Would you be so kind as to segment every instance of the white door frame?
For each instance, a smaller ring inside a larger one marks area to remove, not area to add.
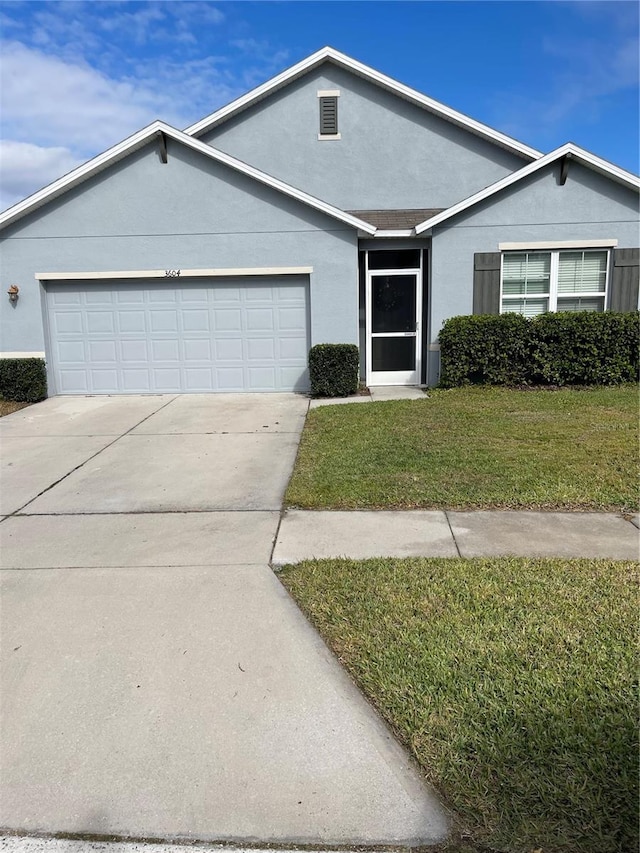
[[[366,304],[366,382],[367,386],[386,385],[421,385],[422,355],[422,333],[420,325],[422,316],[423,266],[424,252],[420,251],[420,267],[416,268],[368,270],[368,251],[365,260],[366,292],[365,298]],[[372,305],[371,292],[372,278],[379,275],[414,275],[416,290],[416,309],[415,332],[400,332],[372,333]],[[372,368],[372,340],[374,336],[395,337],[415,337],[415,369],[410,371],[380,371],[374,372]]]

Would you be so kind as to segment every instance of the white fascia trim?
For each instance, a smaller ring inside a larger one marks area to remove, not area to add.
[[[196,136],[206,131],[229,116],[259,100],[321,62],[326,58],[326,52],[328,48],[323,48],[277,75],[266,82],[255,88],[185,129],[185,133]]]
[[[162,133],[192,149],[296,200],[352,227],[362,230],[371,235],[375,233],[375,227],[327,203],[289,185],[174,128],[161,121],[157,121],[108,150],[37,193],[18,203],[0,215],[0,228],[14,221],[52,198],[56,197],[129,153],[147,143],[155,136]]]
[[[10,359],[33,358],[45,358],[45,353],[40,351],[30,352],[12,352],[6,351],[8,352],[0,352],[0,359]]]
[[[565,249],[606,248],[614,248],[618,246],[618,240],[614,238],[609,239],[581,240],[567,241],[517,242],[509,242],[499,243],[499,251],[550,249],[548,250]]]
[[[462,212],[549,165],[564,156],[568,156],[621,183],[635,190],[640,190],[640,178],[580,148],[572,143],[568,143],[522,168],[435,216],[418,224],[415,229],[416,234],[420,234]]]
[[[99,271],[85,272],[47,272],[35,273],[35,279],[41,281],[59,281],[123,279],[161,279],[167,281],[175,281],[182,278],[256,276],[292,275],[310,274],[314,271],[312,266],[292,267],[226,268],[196,269]]]
[[[205,132],[229,117],[259,100],[328,59],[345,68],[352,71],[411,102],[447,119],[452,122],[526,157],[536,159],[542,156],[541,152],[491,128],[371,68],[330,47],[325,47],[258,87],[187,128],[185,132],[191,135],[198,135]]]
[[[374,236],[376,238],[406,238],[415,236],[414,229],[399,229],[395,230],[391,229],[377,229]]]

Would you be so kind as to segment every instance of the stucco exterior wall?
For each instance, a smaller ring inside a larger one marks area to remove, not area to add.
[[[442,119],[329,62],[325,64],[202,136],[201,140],[343,209],[406,208],[446,208],[529,162]],[[318,90],[339,89],[338,124],[341,140],[318,141],[319,121]]]
[[[0,300],[1,351],[39,352],[45,349],[40,285],[34,278],[35,272],[83,272],[119,270],[312,266],[310,286],[311,342],[358,342],[357,234],[354,229],[181,146],[169,140],[167,165],[160,162],[156,145],[151,144],[0,233],[0,268],[3,282],[20,286],[20,299],[14,308],[5,297]]]
[[[505,191],[436,228],[432,237],[431,342],[435,343],[444,320],[454,316],[472,313],[474,254],[478,252],[497,252],[501,242],[584,240],[615,238],[620,248],[637,247],[639,242],[638,194],[574,162],[570,164],[566,184],[562,187],[559,182],[560,164],[554,164],[522,181]],[[438,361],[437,353],[430,353],[429,384],[437,382]]]

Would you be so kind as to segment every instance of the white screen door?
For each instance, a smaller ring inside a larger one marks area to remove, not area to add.
[[[421,270],[404,270],[377,270],[367,274],[367,384],[372,385],[420,385],[421,348],[419,322],[421,314]]]

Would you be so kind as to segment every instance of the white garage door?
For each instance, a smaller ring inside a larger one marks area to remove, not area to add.
[[[304,391],[308,389],[307,358],[309,345],[308,324],[308,279],[305,275],[152,283],[148,281],[74,282],[49,283],[46,287],[50,363],[55,393],[68,394],[265,391]]]

